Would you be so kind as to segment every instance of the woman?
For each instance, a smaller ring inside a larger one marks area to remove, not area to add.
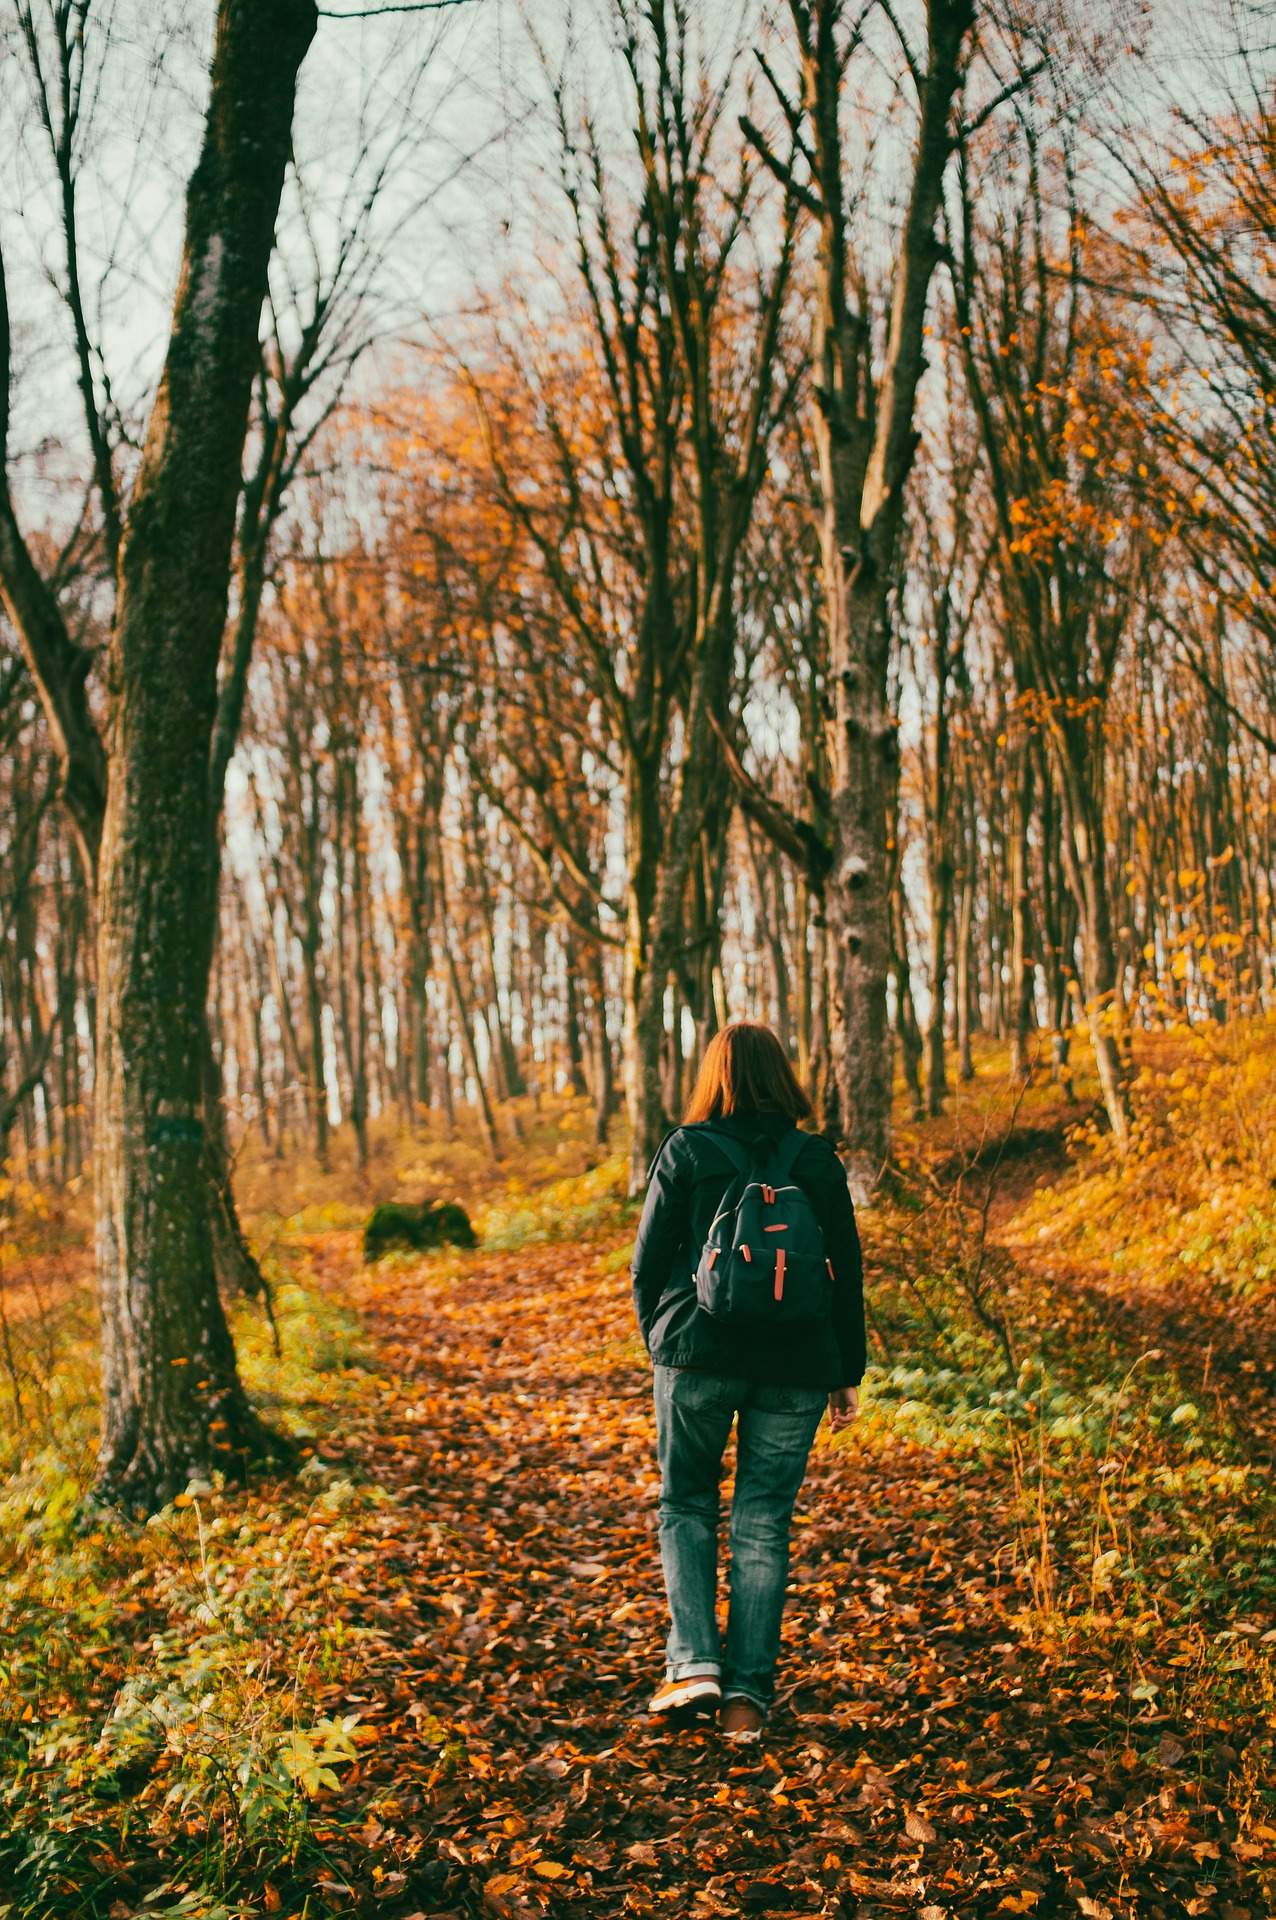
[[[774,1032],[762,1025],[736,1021],[718,1032],[707,1049],[682,1125],[666,1136],[654,1160],[632,1260],[634,1307],[652,1365],[660,1472],[659,1539],[671,1624],[666,1646],[666,1676],[649,1703],[651,1714],[720,1707],[719,1727],[734,1740],[757,1741],[772,1703],[788,1568],[791,1515],[825,1405],[835,1428],[855,1417],[865,1358],[861,1252],[845,1170],[829,1142],[817,1134],[792,1135],[813,1111]],[[741,1325],[702,1310],[693,1274],[716,1214],[742,1163],[741,1145],[750,1157],[780,1148],[819,1222],[832,1280],[827,1318],[797,1331]],[[727,1439],[738,1415],[737,1462],[730,1524],[731,1576],[725,1650],[720,1645],[715,1599],[720,1470]]]

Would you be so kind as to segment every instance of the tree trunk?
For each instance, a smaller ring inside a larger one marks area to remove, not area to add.
[[[933,1117],[942,1113],[949,1089],[946,1068],[945,1027],[948,939],[953,883],[952,867],[945,854],[928,865],[929,888],[928,967],[930,987],[930,1000],[925,1035],[926,1104],[928,1113]]]
[[[629,1192],[634,1196],[643,1190],[650,1162],[665,1126],[661,1078],[665,976],[655,977],[652,935],[661,842],[659,768],[636,757],[627,769],[626,794],[627,877],[627,915],[623,975],[624,1026],[623,1045],[624,1085],[630,1137]]]
[[[892,947],[886,833],[898,751],[897,727],[887,701],[888,607],[896,568],[904,493],[917,444],[914,416],[930,282],[938,254],[934,231],[951,144],[949,118],[972,12],[971,0],[928,0],[928,63],[920,81],[920,121],[897,260],[884,362],[875,383],[868,318],[851,293],[840,121],[845,64],[837,38],[843,8],[834,0],[811,7],[793,3],[794,20],[804,51],[816,181],[820,199],[814,423],[820,474],[822,587],[828,633],[830,866],[826,886],[830,965],[829,1037],[853,1196],[868,1198],[885,1167],[890,1143],[891,1059],[886,990]]]
[[[911,985],[911,973],[903,908],[902,883],[897,871],[892,889],[892,968],[896,998],[896,1029],[900,1045],[904,1079],[909,1094],[912,1118],[918,1122],[924,1117],[925,1109],[920,1069],[923,1050],[923,1038],[917,1020]]]
[[[972,1005],[971,964],[975,894],[975,859],[974,836],[968,805],[967,816],[964,822],[964,854],[958,894],[958,910],[954,930],[954,1007],[959,1078],[965,1083],[975,1078],[971,1042],[971,1011]]]
[[[626,1102],[630,1126],[630,1157],[629,1190],[634,1195],[643,1189],[649,1164],[664,1129],[665,1119],[661,1078],[663,1032],[663,992],[654,992],[650,973],[642,974],[631,951],[627,945],[625,973],[625,1022],[624,1055]]]
[[[581,1028],[578,952],[576,940],[568,935],[563,942],[565,972],[564,983],[563,1031],[565,1091],[572,1097],[582,1097],[587,1089]]]
[[[607,1005],[602,949],[595,945],[590,951],[589,972],[592,1007],[591,1054],[593,1062],[592,1085],[594,1119],[593,1138],[596,1147],[606,1147],[610,1124],[616,1105],[616,1091],[612,1048],[607,1029]]]
[[[1018,776],[1014,791],[1009,880],[1011,899],[1010,988],[1011,1006],[1010,1068],[1013,1079],[1030,1079],[1029,1036],[1033,1026],[1033,988],[1035,964],[1030,951],[1032,919],[1029,894],[1030,887],[1028,833],[1032,810],[1033,759],[1026,742],[1018,752]]]
[[[1102,1097],[1116,1146],[1123,1152],[1129,1145],[1131,1118],[1128,1069],[1118,1039],[1121,1017],[1117,961],[1112,934],[1102,824],[1102,790],[1091,799],[1084,759],[1064,725],[1053,730],[1051,742],[1060,779],[1064,821],[1062,844],[1064,866],[1076,904],[1079,922],[1082,978],[1086,1017],[1095,1056]]]
[[[466,1068],[475,1085],[478,1117],[481,1135],[492,1159],[499,1159],[499,1137],[479,1058],[474,1026],[479,1017],[470,1006],[455,951],[458,929],[455,917],[450,916],[442,849],[438,843],[434,848],[436,897],[443,930],[442,944],[446,971]]]
[[[315,27],[314,0],[222,0],[203,150],[188,188],[185,248],[167,362],[150,421],[121,556],[116,624],[112,639],[107,798],[101,841],[98,903],[97,1238],[102,1326],[102,1432],[98,1482],[104,1496],[149,1511],[215,1468],[239,1474],[270,1440],[244,1394],[215,1280],[204,1155],[203,1071],[213,935],[211,749],[236,502],[259,317],[290,135],[297,72]]]
[[[851,595],[846,590],[844,553],[859,542],[858,513],[850,525],[832,503],[826,510],[822,530],[825,590],[831,625],[830,680],[834,718],[829,744],[833,856],[826,897],[830,963],[829,1043],[843,1125],[848,1139],[847,1165],[852,1194],[859,1202],[868,1198],[881,1176],[889,1152],[891,1095],[890,1038],[887,1010],[887,982],[891,953],[887,862],[883,826],[894,775],[889,760],[896,747],[895,728],[884,699],[885,668],[883,638],[874,595]]]
[[[795,1018],[797,1042],[797,1071],[800,1082],[809,1090],[812,1075],[813,1003],[815,984],[810,931],[810,897],[808,885],[803,877],[797,875],[794,882],[795,922],[793,932],[795,954],[796,990]]]

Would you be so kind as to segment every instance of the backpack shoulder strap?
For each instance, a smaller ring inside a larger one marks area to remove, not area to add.
[[[666,1145],[678,1132],[682,1131],[681,1126],[676,1126],[666,1131],[653,1154],[647,1170],[646,1181],[650,1183],[657,1162]]]
[[[795,1127],[790,1134],[777,1142],[774,1152],[773,1164],[778,1179],[784,1179],[791,1173],[797,1159],[810,1136]]]
[[[702,1123],[697,1130],[707,1136],[732,1164],[738,1173],[747,1173],[751,1163],[747,1149],[733,1137],[707,1123]]]

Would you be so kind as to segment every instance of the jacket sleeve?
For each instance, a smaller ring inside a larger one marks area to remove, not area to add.
[[[821,1214],[827,1254],[833,1268],[832,1321],[842,1366],[841,1386],[859,1386],[867,1361],[862,1252],[846,1172],[839,1157],[830,1147],[820,1173]]]
[[[687,1235],[689,1220],[688,1192],[676,1132],[665,1139],[654,1161],[631,1260],[631,1273],[635,1314],[649,1353],[648,1333],[671,1273],[673,1258]]]

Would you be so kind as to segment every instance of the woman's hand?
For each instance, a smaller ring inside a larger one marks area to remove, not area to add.
[[[829,1409],[830,1427],[835,1431],[850,1424],[859,1412],[859,1396],[857,1387],[841,1387],[830,1392],[828,1401]]]

